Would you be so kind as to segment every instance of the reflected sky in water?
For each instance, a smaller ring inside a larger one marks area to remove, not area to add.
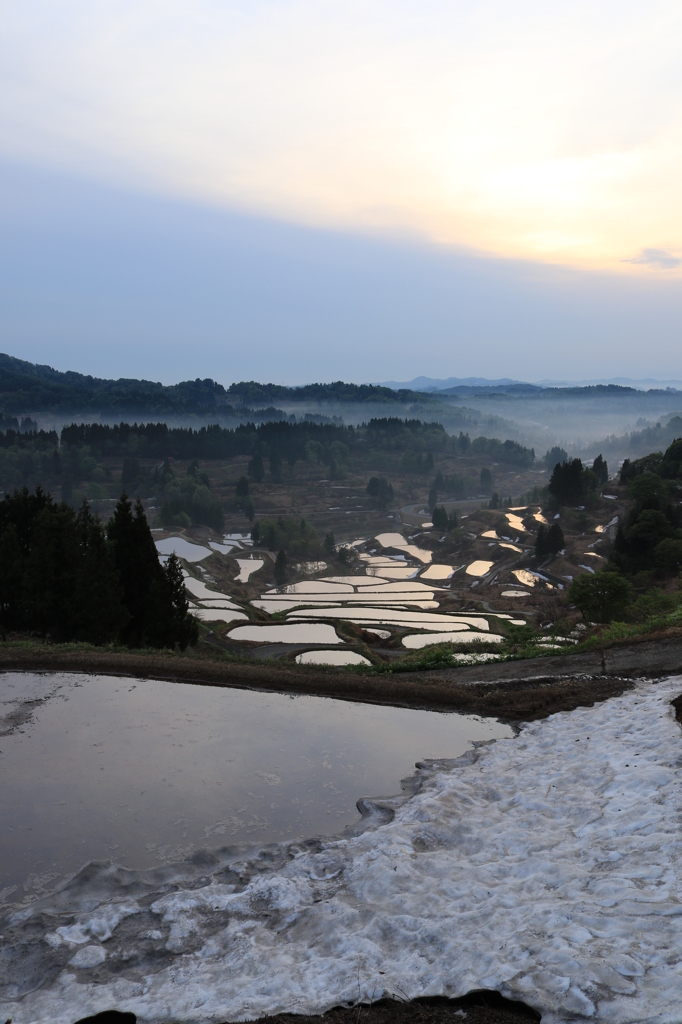
[[[399,793],[401,780],[421,758],[459,756],[473,740],[510,735],[510,729],[491,719],[346,702],[332,699],[134,679],[64,674],[5,674],[0,677],[0,710],[6,734],[0,736],[0,829],[3,851],[0,902],[18,903],[37,898],[92,859],[111,859],[131,867],[145,867],[182,858],[198,849],[241,843],[268,843],[337,832],[360,819],[355,804],[360,797]]]

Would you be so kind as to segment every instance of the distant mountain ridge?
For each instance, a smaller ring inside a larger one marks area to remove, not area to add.
[[[0,411],[4,413],[69,413],[138,416],[151,417],[226,414],[244,407],[282,402],[327,401],[396,405],[413,399],[423,403],[425,396],[421,393],[375,385],[338,382],[289,387],[252,381],[232,384],[227,388],[209,378],[166,385],[152,381],[122,378],[117,380],[102,379],[72,371],[58,371],[47,365],[39,365],[0,353]]]
[[[591,379],[577,381],[546,379],[530,382],[506,378],[490,379],[479,377],[437,379],[423,376],[419,376],[408,382],[381,382],[381,386],[388,387],[396,390],[403,389],[426,392],[464,393],[468,390],[474,389],[514,391],[529,391],[555,388],[568,389],[594,387],[617,387],[629,390],[669,390],[682,391],[682,380],[660,380],[649,378],[639,380],[624,377]]]
[[[395,390],[404,389],[419,391],[441,391],[456,387],[483,387],[516,385],[526,383],[514,379],[504,378],[495,380],[479,377],[458,378],[452,377],[444,380],[420,376],[408,383],[390,382],[381,382],[381,386],[388,387]]]

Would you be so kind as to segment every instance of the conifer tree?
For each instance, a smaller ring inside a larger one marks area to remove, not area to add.
[[[144,646],[148,640],[148,634],[159,635],[158,623],[154,626],[154,620],[164,615],[163,596],[165,578],[140,500],[136,502],[134,516],[131,503],[124,491],[118,502],[107,528],[108,537],[113,547],[113,555],[123,591],[123,600],[129,614],[128,621],[121,631],[122,642],[130,646]]]
[[[596,458],[593,463],[592,469],[595,474],[598,483],[602,486],[608,483],[609,476],[608,475],[608,466],[606,461],[605,461],[600,453]]]
[[[282,586],[286,581],[288,574],[288,567],[286,555],[283,549],[278,552],[276,560],[274,573],[277,586]]]
[[[104,527],[97,515],[92,515],[88,503],[84,501],[75,519],[80,543],[80,570],[78,576],[76,603],[78,610],[76,625],[77,638],[99,644],[115,641],[128,621],[129,615],[123,603],[123,592],[116,569],[110,545],[107,540]]]
[[[558,522],[554,522],[550,527],[547,533],[547,544],[548,552],[553,556],[563,549],[565,544],[564,534]]]
[[[189,645],[196,644],[199,634],[197,621],[191,614],[189,610],[189,602],[182,569],[179,560],[173,552],[169,557],[164,568],[167,590],[170,601],[171,615],[171,629],[168,646],[172,646],[176,642],[182,651]]]
[[[543,559],[547,556],[548,552],[547,531],[544,525],[540,525],[536,538],[535,549],[535,556],[539,559]]]

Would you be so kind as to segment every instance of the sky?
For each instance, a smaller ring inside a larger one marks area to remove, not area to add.
[[[281,381],[410,379],[416,375],[578,379],[615,376],[681,378],[682,339],[682,6],[669,0],[538,3],[533,0],[390,0],[149,0],[144,4],[120,1],[34,0],[28,4],[0,2],[0,348],[16,356],[104,376],[146,376],[167,382],[194,376]]]

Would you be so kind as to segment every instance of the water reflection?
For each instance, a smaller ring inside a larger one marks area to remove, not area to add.
[[[19,903],[39,896],[91,859],[111,859],[129,866],[143,867],[180,858],[199,848],[246,842],[270,842],[336,832],[359,818],[354,805],[359,797],[399,792],[399,781],[421,757],[458,757],[472,740],[511,735],[507,726],[473,717],[351,703],[322,698],[264,693],[145,680],[75,675],[4,674],[0,678],[0,713],[8,717],[0,751],[0,826],[4,851],[0,901]]]

